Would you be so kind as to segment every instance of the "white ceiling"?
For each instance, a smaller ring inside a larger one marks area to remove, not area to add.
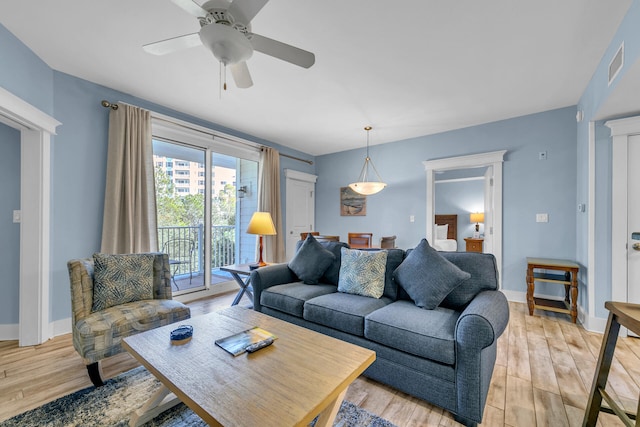
[[[158,58],[144,52],[142,44],[199,31],[198,21],[168,0],[28,0],[7,0],[0,2],[0,22],[28,46],[52,68],[260,138],[317,156],[365,146],[365,124],[374,126],[369,138],[372,145],[440,132],[577,104],[577,103],[632,0],[537,0],[533,1],[495,0],[404,0],[392,2],[377,0],[271,0],[252,21],[253,32],[315,52],[316,64],[307,70],[256,52],[248,63],[255,85],[248,89],[237,89],[230,78],[229,90],[219,95],[219,65],[211,53],[201,46]]]

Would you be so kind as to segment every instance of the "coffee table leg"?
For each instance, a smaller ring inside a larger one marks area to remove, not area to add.
[[[162,385],[140,409],[136,410],[130,420],[129,425],[131,427],[138,427],[149,421],[158,415],[167,410],[180,403],[180,400],[163,385]]]
[[[333,426],[334,421],[337,414],[340,408],[347,391],[347,388],[345,388],[336,399],[325,408],[319,415],[317,421],[315,425],[317,427],[328,427]]]

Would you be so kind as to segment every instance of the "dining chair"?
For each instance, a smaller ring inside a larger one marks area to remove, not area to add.
[[[314,236],[317,242],[326,242],[331,241],[338,242],[340,241],[340,237],[336,235],[316,235],[318,236]]]
[[[395,244],[396,236],[394,235],[395,236],[390,236],[382,237],[381,240],[380,244],[380,248],[384,249],[388,249],[395,248]]]
[[[372,245],[372,233],[348,233],[348,244],[353,247],[366,248],[370,248]]]
[[[306,239],[308,234],[310,234],[314,236],[318,236],[319,234],[319,232],[317,231],[310,231],[308,232],[301,232],[300,234],[301,240],[305,240]]]

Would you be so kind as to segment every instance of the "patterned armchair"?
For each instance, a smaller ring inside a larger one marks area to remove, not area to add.
[[[72,309],[72,325],[73,345],[87,366],[89,376],[95,386],[103,385],[100,373],[99,361],[125,351],[121,344],[122,338],[171,323],[190,319],[190,309],[182,303],[172,300],[171,285],[171,276],[168,255],[160,253],[142,254],[114,255],[95,254],[93,258],[69,260],[68,265],[71,287]]]

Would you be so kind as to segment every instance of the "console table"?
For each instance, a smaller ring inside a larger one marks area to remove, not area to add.
[[[530,316],[535,309],[551,311],[570,314],[572,322],[576,324],[577,318],[577,306],[578,290],[577,277],[579,269],[579,265],[575,262],[566,260],[527,257],[527,272],[526,276],[527,284],[527,302]],[[534,296],[535,286],[535,282],[544,282],[564,285],[565,289],[565,300],[558,300],[536,297]]]

